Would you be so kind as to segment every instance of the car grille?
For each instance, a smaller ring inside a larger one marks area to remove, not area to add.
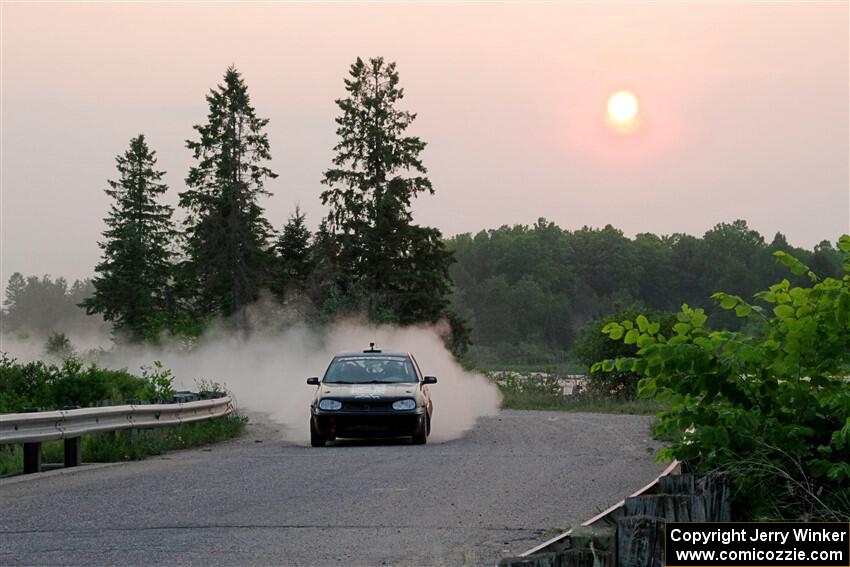
[[[384,401],[361,401],[357,401],[347,402],[343,403],[342,411],[361,412],[380,412],[392,410],[392,402]]]

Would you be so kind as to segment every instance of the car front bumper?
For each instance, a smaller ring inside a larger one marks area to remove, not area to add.
[[[314,425],[323,436],[330,437],[388,437],[413,435],[421,424],[425,414],[425,408],[419,407],[413,410],[397,411],[368,411],[360,412],[320,410],[315,408],[312,411]]]

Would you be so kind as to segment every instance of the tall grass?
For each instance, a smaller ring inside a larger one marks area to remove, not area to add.
[[[595,398],[589,395],[572,398],[561,396],[556,398],[521,392],[507,392],[503,389],[503,400],[502,407],[506,409],[561,411],[598,413],[645,415],[655,415],[663,409],[662,405],[653,400],[636,399],[632,400],[623,400],[611,398]]]
[[[511,375],[505,380],[497,383],[503,396],[502,407],[506,409],[566,411],[645,415],[654,415],[663,409],[662,405],[652,399],[625,399],[614,397],[608,397],[586,391],[576,396],[564,395],[559,382],[553,377],[521,377],[517,375]]]

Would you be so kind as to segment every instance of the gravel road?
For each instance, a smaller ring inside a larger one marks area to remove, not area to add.
[[[651,439],[649,417],[550,412],[506,411],[479,421],[478,427],[459,440],[421,447],[402,443],[351,443],[317,450],[281,441],[273,426],[260,420],[241,439],[203,449],[174,453],[136,463],[97,465],[0,480],[0,565],[341,565],[493,565],[502,555],[519,553],[563,529],[583,521],[654,478],[663,468],[652,455],[659,444]]]

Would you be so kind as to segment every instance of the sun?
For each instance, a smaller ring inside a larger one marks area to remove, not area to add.
[[[613,125],[621,127],[628,127],[634,125],[637,117],[639,106],[636,96],[628,91],[622,90],[612,94],[608,100],[607,107],[607,111],[608,119]]]

